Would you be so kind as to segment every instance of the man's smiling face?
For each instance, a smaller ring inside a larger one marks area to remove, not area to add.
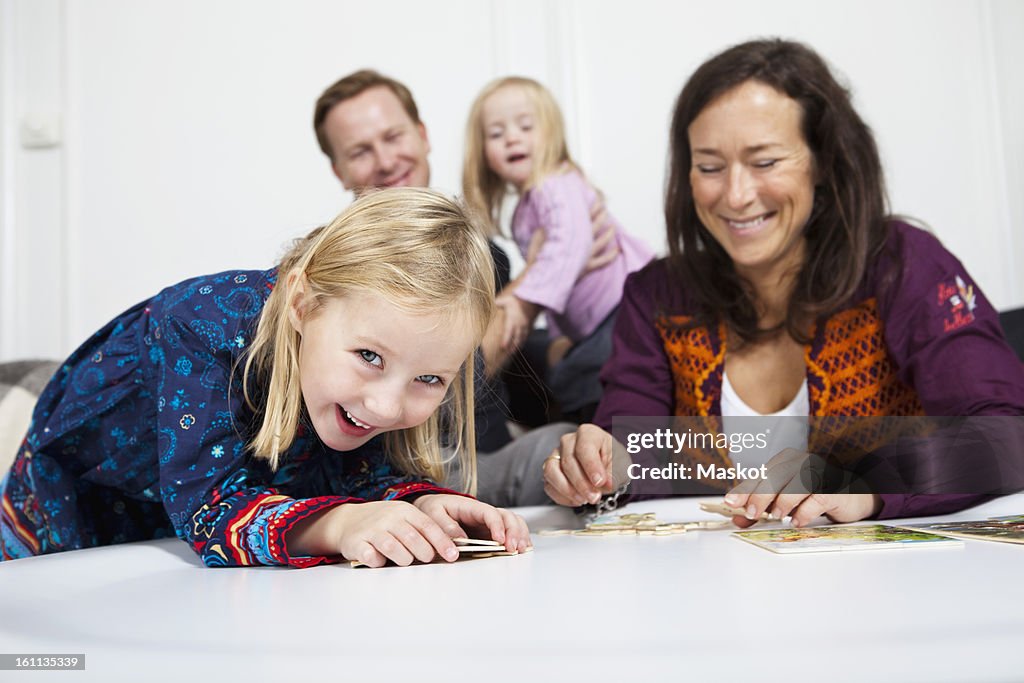
[[[425,126],[414,122],[395,94],[385,86],[375,86],[334,106],[324,119],[323,128],[333,154],[333,170],[345,188],[359,194],[366,190],[394,187],[428,187],[430,170],[427,158],[430,148]]]

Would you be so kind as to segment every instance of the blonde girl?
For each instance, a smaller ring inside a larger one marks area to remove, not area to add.
[[[497,302],[505,314],[504,345],[516,345],[524,339],[538,314],[545,311],[552,339],[564,334],[571,346],[564,356],[557,352],[548,355],[552,363],[548,381],[564,412],[586,421],[600,397],[599,368],[610,351],[611,328],[626,276],[646,264],[653,255],[641,241],[628,235],[609,214],[605,222],[614,232],[616,257],[599,269],[587,270],[587,263],[594,239],[589,209],[599,202],[599,193],[588,181],[568,153],[561,113],[551,93],[531,78],[507,77],[489,83],[475,99],[468,121],[462,185],[467,203],[489,220],[492,231],[497,231],[502,203],[509,190],[520,197],[511,222],[512,237],[531,264],[514,288],[507,288]]]
[[[427,189],[386,190],[360,199],[333,222],[298,241],[277,267],[266,271],[230,271],[177,283],[117,317],[71,354],[43,392],[14,466],[4,479],[0,531],[4,559],[178,534],[211,566],[274,564],[303,567],[346,558],[375,566],[457,558],[451,537],[482,532],[516,550],[530,545],[526,526],[518,516],[437,486],[448,468],[442,456],[441,433],[460,459],[466,492],[475,487],[472,411],[472,363],[465,363],[482,336],[493,309],[493,268],[485,241],[457,204]]]

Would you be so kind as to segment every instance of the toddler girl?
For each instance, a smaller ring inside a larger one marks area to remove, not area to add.
[[[594,237],[589,213],[599,194],[568,155],[561,113],[552,95],[536,81],[520,77],[509,77],[490,82],[476,98],[469,116],[462,185],[467,203],[490,220],[495,231],[502,203],[509,186],[520,196],[511,223],[512,237],[531,264],[514,286],[506,289],[498,300],[506,315],[505,344],[521,344],[538,314],[544,310],[552,340],[560,334],[568,338],[567,352],[550,354],[549,384],[564,413],[587,422],[600,397],[599,369],[610,352],[611,329],[626,276],[646,264],[654,255],[641,241],[626,234],[610,214],[605,222],[615,231],[617,256],[602,268],[586,271]]]

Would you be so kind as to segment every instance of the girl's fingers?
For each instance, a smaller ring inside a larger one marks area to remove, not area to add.
[[[436,554],[442,553],[442,549],[435,549],[434,545],[425,536],[424,532],[411,522],[393,531],[392,534],[416,560],[426,563],[433,561]],[[435,527],[440,536],[440,528],[430,520],[430,526]]]
[[[460,498],[453,502],[455,506],[448,510],[457,516],[469,526],[486,528],[491,540],[502,543],[508,552],[519,552],[532,545],[526,523],[520,516],[508,510],[494,507],[485,503],[467,498]]]
[[[417,508],[422,512],[431,520],[440,527],[442,531],[447,537],[451,538],[466,537],[466,532],[454,517],[449,512],[443,503],[436,502]]]
[[[474,499],[463,497],[455,497],[444,505],[447,512],[459,522],[472,528],[486,528],[492,540],[504,544],[506,538],[504,522],[497,508]]]
[[[522,541],[513,514],[503,508],[496,509],[501,520],[504,536],[504,540],[503,544],[507,552],[517,552]]]
[[[447,561],[453,561],[458,558],[458,553],[451,539],[466,535],[460,526],[442,507],[439,513],[435,512],[441,519],[421,511],[416,515],[410,515],[409,526],[420,542],[413,541],[421,552],[413,552],[421,562],[431,562],[436,554]]]
[[[369,541],[377,551],[393,563],[400,566],[407,566],[411,564],[413,560],[413,556],[400,540],[388,531],[382,531],[375,534]]]
[[[526,522],[518,515],[506,509],[498,509],[503,519],[506,531],[505,548],[511,552],[522,552],[527,548],[533,546],[530,540],[529,531]]]
[[[522,549],[532,549],[533,545],[528,524],[522,516],[513,513],[516,519],[517,527],[519,528],[519,532],[523,542],[521,546]]]
[[[495,508],[486,504],[478,503],[479,507],[474,510],[481,518],[484,526],[489,530],[492,540],[496,541],[503,544],[508,540],[506,532],[505,522],[500,512]]]
[[[381,554],[367,541],[362,541],[357,544],[352,556],[346,556],[346,559],[358,561],[372,568],[378,568],[384,566],[388,559]]]

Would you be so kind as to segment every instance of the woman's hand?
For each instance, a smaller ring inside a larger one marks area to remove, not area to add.
[[[472,498],[448,494],[429,494],[418,497],[412,504],[427,515],[442,528],[449,537],[489,538],[503,544],[507,552],[520,552],[532,547],[528,526],[522,517],[506,509],[497,508]]]
[[[745,509],[745,516],[734,516],[733,521],[737,526],[747,527],[753,524],[763,512],[769,511],[772,517],[780,520],[790,515],[793,527],[802,527],[823,514],[834,522],[854,522],[877,514],[881,507],[881,499],[877,494],[865,493],[838,493],[828,494],[808,491],[809,487],[802,480],[803,475],[809,471],[825,472],[824,462],[815,455],[794,449],[785,449],[767,463],[767,477],[763,479],[753,479],[745,481],[732,489],[725,497],[725,504]]]
[[[623,447],[614,440],[611,434],[592,424],[583,424],[575,432],[562,436],[558,449],[549,456],[542,465],[546,494],[558,504],[568,506],[579,506],[587,503],[596,504],[603,494],[612,492],[623,480],[630,460]]]

